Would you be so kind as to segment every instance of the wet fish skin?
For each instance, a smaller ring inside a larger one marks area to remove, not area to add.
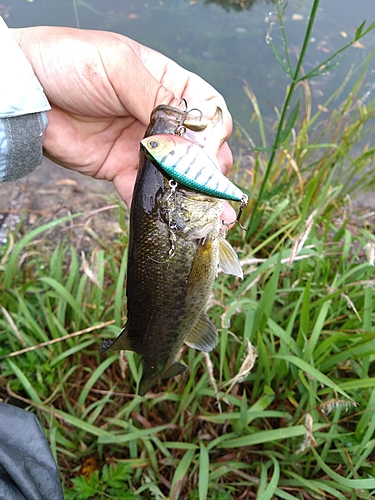
[[[149,305],[147,313],[148,319],[142,346],[142,357],[144,372],[140,387],[140,394],[144,393],[160,379],[169,377],[176,367],[174,360],[184,341],[189,340],[189,334],[198,321],[201,323],[195,338],[190,339],[190,345],[205,351],[211,351],[217,343],[217,332],[212,323],[201,315],[202,310],[206,303],[216,277],[218,256],[218,240],[213,238],[219,231],[219,217],[222,210],[221,203],[214,203],[210,200],[208,206],[202,201],[202,207],[205,211],[202,225],[193,213],[185,205],[193,204],[198,212],[197,199],[189,200],[180,190],[176,194],[177,204],[185,203],[184,213],[189,217],[188,224],[184,228],[176,229],[173,256],[170,256],[170,234],[169,230],[159,234],[159,239],[153,249],[152,255],[142,257],[138,255],[139,274],[149,273],[145,292]],[[159,217],[164,218],[167,208],[164,198],[159,205]],[[154,290],[150,301],[150,288]],[[181,372],[180,365],[176,369]]]
[[[162,135],[147,137],[141,141],[141,147],[148,158],[168,175],[178,182],[189,188],[208,195],[223,199],[239,201],[247,203],[247,196],[222,173],[219,167],[203,149],[186,138],[176,135],[160,134]]]
[[[217,342],[217,333],[213,324],[202,312],[213,286],[218,267],[220,246],[227,252],[225,258],[229,272],[242,273],[236,254],[225,240],[221,223],[222,201],[208,196],[192,192],[179,186],[172,188],[169,179],[141,153],[139,170],[131,209],[127,285],[127,296],[128,320],[115,342],[103,341],[99,351],[125,349],[134,351],[142,357],[143,374],[139,387],[139,394],[143,395],[162,378],[167,378],[183,372],[186,368],[174,360],[183,343],[207,352],[213,349]],[[181,115],[173,108],[160,106],[154,112],[152,121],[146,134],[173,133]]]

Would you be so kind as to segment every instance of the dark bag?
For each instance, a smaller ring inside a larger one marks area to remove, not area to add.
[[[8,404],[0,403],[0,499],[9,500],[63,500],[63,494],[57,468],[46,438],[39,421],[34,414]]]

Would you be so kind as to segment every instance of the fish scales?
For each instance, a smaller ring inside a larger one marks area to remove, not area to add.
[[[104,340],[98,351],[121,349],[133,350],[141,356],[143,371],[138,394],[143,395],[161,378],[167,378],[183,372],[186,368],[174,360],[183,343],[207,352],[213,349],[217,341],[216,328],[202,312],[213,286],[217,271],[220,244],[222,201],[172,184],[168,178],[141,152],[139,169],[131,207],[127,283],[127,321],[115,342]],[[179,122],[180,110],[166,106],[160,106],[154,110],[145,136],[173,132]]]
[[[168,210],[167,194],[170,192],[164,184],[165,189],[156,191],[154,207],[146,216],[135,207],[131,221],[133,228],[130,235],[131,241],[138,242],[129,246],[129,266],[127,287],[128,309],[127,333],[130,340],[135,339],[134,350],[142,356],[144,377],[140,387],[140,394],[144,394],[162,376],[167,374],[166,370],[173,365],[173,361],[208,299],[216,275],[218,256],[218,241],[212,241],[209,236],[204,242],[201,238],[191,238],[185,227],[177,233],[173,257],[169,259],[170,245],[170,232],[166,217]],[[219,218],[222,208],[220,204],[210,202],[208,211],[211,217],[218,221],[212,235],[219,233]],[[177,191],[176,196],[177,204],[182,203],[182,197],[186,205],[186,195],[181,191]],[[194,205],[198,203],[196,199],[189,202]]]

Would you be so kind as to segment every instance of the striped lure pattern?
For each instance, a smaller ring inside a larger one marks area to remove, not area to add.
[[[247,201],[247,196],[224,175],[216,164],[201,147],[187,139],[176,135],[162,134],[158,134],[141,140],[141,147],[145,153],[146,157],[156,166],[162,170],[174,180],[184,186],[197,192],[218,198],[242,202]]]

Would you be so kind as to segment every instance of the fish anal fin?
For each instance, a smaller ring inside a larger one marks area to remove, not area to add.
[[[219,266],[224,273],[231,274],[239,277],[243,280],[243,272],[237,255],[235,251],[228,241],[226,240],[224,236],[220,235],[219,238]]]
[[[127,324],[125,324],[116,340],[112,341],[108,339],[103,340],[99,348],[99,353],[103,353],[107,351],[120,350],[128,350],[133,351],[135,350],[132,344],[128,334]]]
[[[143,375],[140,381],[138,392],[139,395],[143,397],[151,388],[151,387],[157,383],[157,378],[156,380],[154,379],[147,378],[144,376]]]
[[[186,370],[186,366],[182,365],[183,364],[177,362],[173,362],[165,371],[159,374],[153,376],[143,375],[140,381],[138,393],[140,396],[144,396],[158,381],[160,379],[165,379],[173,377],[178,375],[182,373]]]
[[[178,362],[174,361],[169,367],[169,368],[164,371],[161,375],[160,379],[166,379],[171,378],[180,374],[186,371],[186,366]]]
[[[218,339],[218,334],[216,328],[206,315],[201,313],[197,321],[189,333],[187,337],[184,342],[190,347],[197,349],[203,352],[209,352],[213,350],[217,343]]]

